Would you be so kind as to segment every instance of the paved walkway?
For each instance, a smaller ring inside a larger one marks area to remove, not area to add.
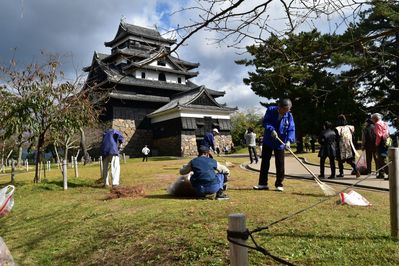
[[[286,155],[285,160],[285,173],[286,177],[297,178],[309,179],[313,179],[312,175],[291,155]],[[389,191],[389,181],[380,179],[376,179],[375,175],[373,175],[357,184],[356,186],[359,187],[371,189],[376,189],[380,190]],[[329,183],[333,183],[345,185],[351,185],[361,180],[367,176],[365,174],[356,179],[356,176],[350,174],[351,170],[344,170],[344,178],[336,179],[321,179],[322,182]],[[245,168],[254,171],[260,171],[261,158],[258,163],[249,164],[249,160],[247,163],[244,163]],[[319,175],[319,165],[311,164],[303,160],[307,167],[317,176]],[[275,166],[274,157],[272,156],[270,168],[268,173],[274,174],[276,173]],[[329,167],[326,167],[325,172],[326,176],[329,176],[331,172]],[[338,169],[336,171],[338,174]]]

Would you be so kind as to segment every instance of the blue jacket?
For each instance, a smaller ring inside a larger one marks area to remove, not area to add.
[[[102,156],[114,155],[118,155],[119,153],[119,143],[123,143],[124,139],[120,131],[113,129],[107,129],[103,134],[103,139],[101,147],[101,150]]]
[[[214,138],[214,137],[213,133],[209,132],[208,131],[205,135],[203,140],[201,144],[209,148],[212,148],[213,151],[215,151]]]
[[[264,132],[263,143],[264,144],[274,149],[283,150],[285,146],[278,141],[278,140],[271,137],[271,133],[274,129],[278,134],[278,136],[285,144],[288,140],[291,144],[295,142],[295,124],[291,112],[286,112],[282,117],[280,122],[279,119],[278,106],[272,106],[268,107],[263,120],[263,127],[265,128]]]
[[[192,162],[191,163],[191,167],[194,174],[191,176],[190,181],[195,189],[196,188],[200,186],[202,186],[207,187],[213,185],[218,184],[218,180],[216,176],[217,162],[213,159],[208,157],[200,156],[190,161]]]

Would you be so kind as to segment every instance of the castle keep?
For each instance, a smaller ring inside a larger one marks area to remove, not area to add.
[[[103,89],[108,99],[104,102],[104,112],[100,119],[110,122],[112,127],[121,131],[124,135],[126,140],[125,153],[132,156],[140,155],[142,147],[147,144],[151,149],[154,155],[172,155],[176,156],[197,155],[197,147],[203,136],[213,128],[217,128],[221,134],[215,137],[216,144],[221,149],[226,146],[230,146],[232,142],[230,116],[236,109],[219,104],[215,99],[226,93],[195,84],[189,80],[197,76],[199,72],[194,71],[200,64],[186,61],[168,54],[176,40],[163,38],[158,31],[121,22],[113,40],[105,42],[105,46],[111,48],[111,54],[94,53],[91,66],[85,67],[84,71],[88,72],[86,86],[95,86]]]

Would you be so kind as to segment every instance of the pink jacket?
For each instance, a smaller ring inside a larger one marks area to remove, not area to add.
[[[386,139],[389,135],[389,131],[388,126],[384,121],[380,120],[379,121],[375,123],[375,128],[376,142],[376,146],[380,146],[379,145],[381,142],[381,140]]]

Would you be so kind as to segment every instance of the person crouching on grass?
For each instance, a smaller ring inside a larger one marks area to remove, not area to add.
[[[190,181],[192,186],[195,190],[198,197],[204,197],[207,195],[216,193],[215,199],[222,200],[229,199],[229,197],[223,192],[226,188],[225,184],[227,181],[227,177],[230,173],[228,168],[220,164],[215,160],[209,157],[210,149],[206,146],[200,146],[199,151],[199,156],[190,161],[187,165],[183,166],[180,170],[180,174],[183,175],[189,174],[192,170],[193,174],[190,179]]]

